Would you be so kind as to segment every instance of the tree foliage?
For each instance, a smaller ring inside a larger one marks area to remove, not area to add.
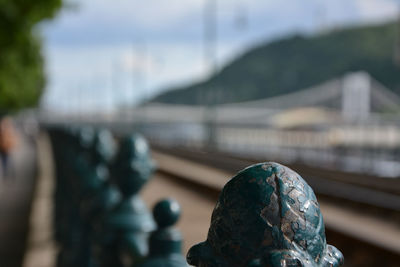
[[[36,27],[38,23],[46,19],[52,18],[62,6],[62,0],[0,0],[0,111],[4,112],[8,112],[36,105],[39,99],[45,85],[44,66],[43,57],[41,53],[41,40]]]
[[[249,51],[226,66],[216,75],[205,81],[181,88],[173,89],[156,97],[151,101],[156,102],[194,104],[207,104],[237,102],[270,97],[303,89],[342,75],[348,72],[364,70],[390,89],[400,94],[400,71],[394,62],[393,57],[398,29],[396,23],[387,23],[382,25],[358,27],[332,31],[314,36],[302,36],[298,35],[264,44]]]

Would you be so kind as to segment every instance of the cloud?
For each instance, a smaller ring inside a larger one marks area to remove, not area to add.
[[[90,100],[93,94],[100,105],[109,103],[109,92],[115,85],[112,80],[117,79],[121,98],[131,99],[139,99],[174,85],[184,84],[207,76],[203,44],[204,32],[204,7],[208,0],[149,0],[143,1],[121,0],[74,0],[78,5],[77,9],[65,9],[56,21],[45,26],[45,33],[47,47],[45,51],[48,61],[48,71],[50,78],[45,102],[55,107],[70,106],[66,102],[71,94],[76,97],[83,93]],[[220,66],[240,53],[259,43],[293,31],[312,32],[325,27],[334,27],[344,24],[386,20],[396,18],[400,1],[396,0],[253,0],[216,0],[218,4],[217,10],[218,16],[218,61]],[[240,30],[235,24],[239,15],[246,25]],[[76,90],[82,93],[70,93]]]
[[[165,25],[161,22],[168,23],[173,23],[194,10],[200,9],[204,2],[203,0],[193,0],[189,1],[175,0],[150,0],[142,1],[118,0],[110,2],[109,0],[86,0],[84,1],[74,1],[75,5],[79,5],[78,16],[83,14],[87,18],[107,22],[105,23],[116,22],[134,23],[147,28],[158,27]]]
[[[65,9],[55,21],[45,27],[47,39],[52,42],[65,43],[97,43],[101,42],[105,43],[125,41],[139,39],[169,39],[174,33],[188,33],[197,27],[193,19],[197,17],[200,19],[196,14],[201,12],[203,0],[192,0],[188,1],[174,0],[154,0],[138,1],[122,0],[111,2],[108,0],[86,0],[75,3],[79,6],[73,10]]]
[[[105,45],[94,47],[89,46],[77,47],[54,46],[47,48],[49,82],[45,97],[43,101],[43,105],[50,108],[69,110],[75,106],[81,108],[83,100],[88,106],[100,108],[104,106],[110,107],[110,94],[114,94],[113,99],[114,103],[138,102],[145,97],[153,95],[166,87],[187,83],[191,80],[204,77],[203,58],[201,52],[201,46],[195,47],[191,44],[164,44],[152,45],[146,49],[151,53],[145,54],[143,48],[134,49],[129,43],[120,45]]]
[[[399,13],[399,2],[392,0],[354,0],[359,15],[362,20],[367,21],[384,21],[397,18]]]
[[[87,0],[79,2],[75,0],[78,6],[77,10],[70,10],[66,9],[58,19],[45,27],[45,35],[49,42],[69,45],[78,44],[123,43],[147,40],[154,42],[201,42],[204,35],[204,18],[205,6],[212,0],[148,0],[144,1],[118,0],[111,2],[107,0]],[[264,1],[254,0],[216,0],[217,4],[219,39],[232,39],[237,38],[239,33],[234,24],[237,17],[241,15],[246,22],[246,29],[241,32],[244,37],[266,35],[285,31],[289,29],[306,30],[311,30],[316,24],[331,25],[373,20],[386,20],[396,16],[398,9],[398,0],[292,0],[268,0]]]

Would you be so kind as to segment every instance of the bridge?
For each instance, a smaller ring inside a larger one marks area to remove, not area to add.
[[[362,172],[384,177],[400,177],[400,170],[398,149],[400,145],[400,122],[398,118],[400,107],[400,98],[364,72],[354,72],[292,94],[254,101],[213,106],[192,106],[151,103],[130,109],[122,109],[115,113],[108,114],[60,114],[43,111],[38,114],[42,121],[48,124],[66,121],[76,124],[110,128],[121,133],[127,133],[133,130],[143,133],[153,144],[190,147],[200,149],[212,149],[244,157],[263,158],[271,158],[287,163],[298,161],[308,164],[334,169],[338,168],[351,172]]]

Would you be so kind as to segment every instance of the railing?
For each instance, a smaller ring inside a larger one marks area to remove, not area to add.
[[[163,200],[156,204],[151,215],[138,193],[152,175],[156,165],[152,160],[146,140],[138,134],[130,135],[117,140],[106,130],[95,130],[91,128],[52,127],[48,129],[51,138],[56,170],[56,184],[54,222],[55,238],[60,248],[57,262],[58,266],[97,266],[101,267],[116,266],[187,266],[181,251],[181,235],[173,226],[179,218],[180,211],[179,204],[171,199]],[[188,263],[197,266],[340,266],[343,262],[343,256],[335,247],[326,244],[323,221],[316,198],[312,190],[300,176],[285,166],[275,163],[260,163],[246,168],[231,179],[223,188],[213,214],[207,240],[192,247],[187,256]]]

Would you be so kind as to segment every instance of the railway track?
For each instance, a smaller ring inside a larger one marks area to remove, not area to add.
[[[375,210],[380,210],[400,212],[400,179],[380,178],[369,176],[364,176],[331,170],[318,169],[298,164],[285,164],[300,173],[305,180],[310,184],[316,193],[322,197],[334,198],[338,200],[366,205]],[[209,166],[232,173],[235,173],[244,168],[252,164],[263,161],[261,160],[239,158],[220,153],[213,153],[180,149],[169,149],[157,147],[157,151],[162,151],[168,154],[187,159]]]
[[[340,198],[328,196],[338,188],[333,189],[328,185],[327,195],[318,196],[327,229],[327,237],[329,242],[342,249],[346,257],[347,262],[346,266],[397,266],[400,259],[400,222],[397,211],[391,208],[396,205],[387,205],[383,202],[384,207],[380,207],[376,201],[356,201],[351,195],[350,191],[355,185],[350,184]],[[180,151],[164,153],[159,151],[152,152],[158,163],[159,174],[183,190],[199,195],[215,203],[220,191],[229,178],[246,165],[240,166],[241,162],[237,159],[231,161],[226,160],[222,168],[215,168],[216,163],[221,163],[222,159],[210,158],[207,154],[203,157]],[[186,200],[186,205],[190,207],[190,200]],[[380,212],[375,212],[371,206],[375,207]],[[208,216],[207,221],[207,228],[210,218]],[[335,181],[341,187],[341,183]],[[364,189],[373,190],[366,187]],[[205,165],[207,161],[211,162]]]

